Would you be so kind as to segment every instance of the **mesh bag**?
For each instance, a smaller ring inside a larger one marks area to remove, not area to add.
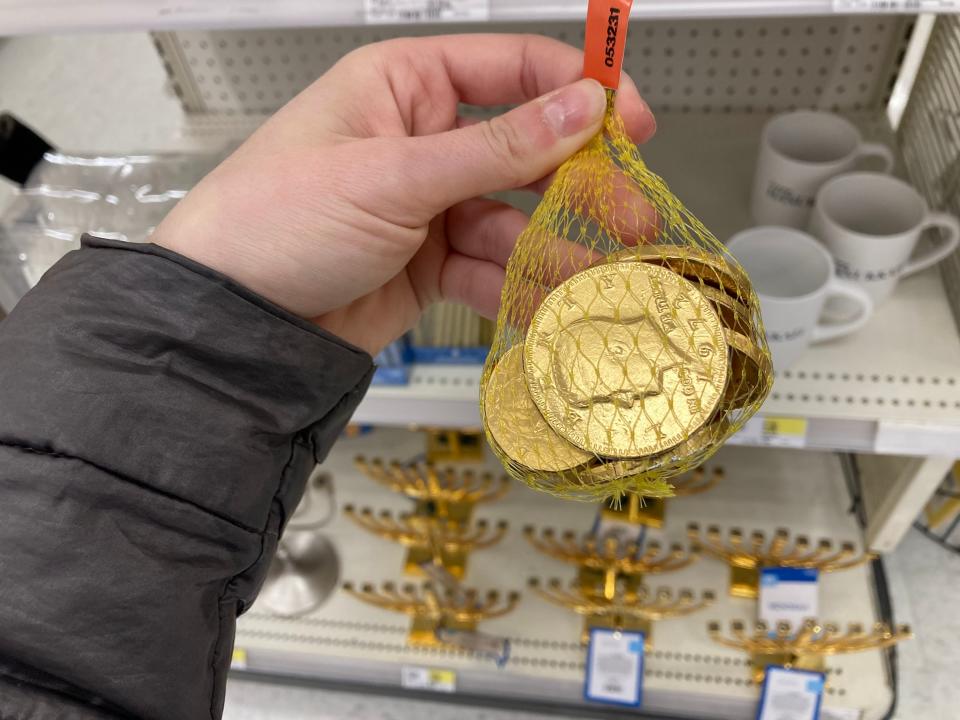
[[[488,440],[510,474],[534,488],[574,499],[599,500],[631,492],[656,498],[673,494],[668,479],[703,462],[760,407],[772,383],[772,370],[756,296],[744,271],[716,238],[646,166],[613,107],[630,2],[590,4],[585,47],[585,72],[610,88],[602,132],[560,167],[509,259],[494,340],[481,381],[481,411]]]

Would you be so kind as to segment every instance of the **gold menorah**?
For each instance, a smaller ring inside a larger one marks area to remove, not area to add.
[[[719,527],[711,525],[703,535],[698,524],[692,522],[688,527],[688,535],[691,541],[699,544],[704,551],[728,563],[730,567],[730,594],[737,597],[756,598],[758,594],[760,567],[787,567],[816,569],[821,572],[831,572],[851,568],[869,561],[876,557],[872,552],[858,552],[853,542],[843,542],[836,551],[831,540],[823,538],[814,547],[806,536],[798,535],[792,543],[789,531],[783,528],[777,529],[769,542],[764,532],[754,530],[747,540],[741,528],[731,528],[725,542]]]
[[[574,581],[567,590],[558,578],[549,579],[545,588],[538,578],[531,578],[528,583],[530,588],[545,600],[570,610],[585,617],[580,642],[588,643],[591,629],[598,628],[644,632],[647,648],[652,647],[652,625],[654,621],[689,615],[714,602],[715,596],[712,591],[702,591],[699,601],[691,589],[683,589],[675,594],[668,588],[659,588],[655,592],[643,585],[631,591],[623,583],[619,583],[612,598],[604,597],[598,588],[584,593],[579,580]]]
[[[352,505],[346,505],[343,509],[344,514],[369,532],[408,548],[403,570],[408,574],[423,575],[422,564],[429,563],[442,566],[456,578],[460,579],[465,575],[468,553],[494,545],[504,537],[509,526],[504,520],[491,527],[486,520],[477,520],[472,526],[432,517],[408,514],[402,514],[395,518],[391,512],[384,510],[377,517],[369,507],[358,510]]]
[[[862,624],[850,623],[846,633],[841,633],[836,625],[830,624],[821,625],[809,618],[795,633],[789,623],[778,623],[773,632],[764,621],[756,623],[752,634],[748,634],[744,622],[732,621],[730,637],[724,636],[719,622],[708,623],[708,631],[712,639],[723,645],[750,653],[754,679],[758,683],[763,682],[766,666],[773,665],[824,672],[826,656],[887,648],[903,640],[911,639],[913,635],[908,625],[901,625],[893,629],[888,623],[876,623],[871,631],[865,631]]]
[[[427,442],[426,447],[426,457],[429,462],[468,461],[483,461],[484,437],[482,431],[472,431],[429,428],[425,428]]]
[[[618,583],[623,583],[628,591],[636,591],[642,581],[643,575],[670,572],[686,567],[698,558],[698,549],[694,543],[687,550],[679,543],[672,544],[665,550],[655,541],[647,542],[642,549],[637,541],[624,542],[613,536],[598,538],[592,534],[586,534],[578,538],[575,532],[567,531],[558,536],[553,528],[544,528],[538,537],[534,526],[526,526],[523,534],[533,546],[546,555],[579,566],[578,579],[582,593],[596,592],[599,587],[601,597],[609,600],[615,596]]]
[[[466,632],[475,632],[480,621],[505,615],[514,609],[520,598],[519,593],[511,592],[502,599],[498,591],[489,591],[483,598],[477,590],[470,588],[438,590],[430,583],[425,583],[419,588],[413,584],[406,584],[399,587],[393,582],[383,582],[379,590],[372,584],[365,584],[358,589],[351,583],[344,583],[343,589],[355,597],[371,605],[407,615],[412,619],[407,641],[410,645],[436,647],[445,645],[437,638],[437,632],[442,629]]]
[[[356,466],[370,478],[393,491],[407,496],[417,501],[416,515],[430,515],[458,522],[468,522],[475,505],[494,501],[505,495],[509,488],[509,479],[505,474],[497,478],[490,472],[478,474],[469,468],[458,471],[451,468],[439,470],[429,463],[406,466],[396,461],[385,464],[379,457],[369,460],[359,455],[355,460]]]
[[[601,512],[605,518],[621,522],[658,528],[662,527],[665,520],[666,506],[668,498],[645,498],[630,492],[626,497],[618,500],[608,500]],[[717,466],[709,473],[701,466],[670,481],[674,489],[674,497],[687,496],[701,493],[713,487],[725,477],[725,471]]]

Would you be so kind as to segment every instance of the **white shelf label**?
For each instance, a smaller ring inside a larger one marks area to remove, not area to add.
[[[367,24],[393,24],[443,22],[488,21],[490,16],[490,0],[364,0],[364,16]]]
[[[833,0],[833,10],[837,13],[918,13],[957,12],[960,8],[959,0]]]
[[[759,445],[766,446],[796,448],[802,448],[806,446],[807,429],[808,423],[805,418],[765,416],[755,416],[748,421],[739,432],[732,437],[730,442],[734,444]]]
[[[408,689],[415,689],[446,693],[454,693],[456,689],[456,674],[453,670],[410,666],[402,666],[401,671],[401,687]]]
[[[861,710],[853,708],[827,707],[822,707],[819,720],[862,720],[862,714]]]
[[[794,631],[798,630],[806,619],[818,617],[818,573],[817,569],[777,567],[761,568],[759,596],[759,619],[766,622],[771,629],[781,622],[788,622]]]
[[[782,667],[770,666],[766,671],[759,708],[755,720],[818,720],[824,685],[824,674],[806,671],[790,670]]]
[[[874,452],[880,454],[895,454],[929,456],[934,455],[955,456],[960,443],[960,425],[932,424],[882,420],[879,421],[874,443]]]
[[[644,634],[637,632],[625,632],[603,629],[594,629],[590,632],[584,693],[585,699],[597,702],[636,707],[641,705],[644,658]]]

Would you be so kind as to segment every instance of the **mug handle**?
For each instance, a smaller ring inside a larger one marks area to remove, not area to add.
[[[924,220],[921,229],[934,228],[941,228],[946,231],[946,238],[936,246],[918,258],[907,263],[901,273],[901,277],[923,270],[937,263],[953,252],[960,242],[960,223],[957,218],[949,214],[940,212],[930,212]]]
[[[860,311],[856,317],[850,320],[836,323],[824,324],[816,324],[811,334],[811,342],[815,343],[832,339],[854,332],[864,326],[872,316],[874,308],[874,303],[870,295],[858,285],[853,282],[833,277],[827,289],[827,298],[834,297],[845,297],[852,300],[860,305]]]
[[[892,151],[886,145],[879,143],[862,143],[857,150],[857,158],[868,157],[878,157],[883,161],[884,167],[880,172],[887,174],[891,173],[895,164],[895,158]]]

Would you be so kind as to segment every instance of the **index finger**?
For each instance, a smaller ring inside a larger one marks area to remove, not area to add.
[[[583,76],[583,54],[581,50],[552,38],[529,34],[462,34],[419,38],[396,46],[396,50],[404,55],[403,61],[411,63],[421,76],[429,76],[438,62],[442,64],[450,85],[461,102],[481,106],[521,103],[578,80]],[[640,96],[634,83],[625,74],[617,95],[616,106],[624,120],[627,132],[635,142],[644,142],[652,136],[656,126],[651,111]]]

